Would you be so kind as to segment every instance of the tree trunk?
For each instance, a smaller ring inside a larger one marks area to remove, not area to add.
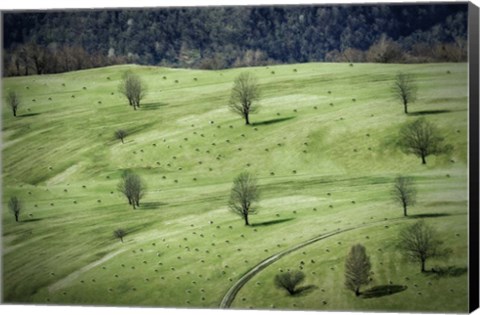
[[[245,225],[248,226],[250,225],[248,219],[248,214],[244,214]]]
[[[245,113],[245,117],[246,125],[250,125],[249,118],[249,113]]]
[[[17,109],[15,108],[13,108],[13,116],[16,117],[17,115]]]
[[[358,297],[360,294],[359,288],[356,288],[355,291],[355,295]]]
[[[124,139],[122,137],[121,140],[122,144],[124,144]]]
[[[139,204],[139,200],[136,201],[136,206],[139,207],[140,205]]]
[[[422,273],[426,271],[425,268],[425,259],[422,259],[421,262],[421,271]]]
[[[408,114],[407,102],[405,100],[404,102],[404,113],[407,114]]]
[[[128,197],[129,206],[130,205],[132,205],[132,202],[131,198]]]
[[[426,160],[425,155],[422,154],[421,159],[422,157],[422,164],[426,164]]]
[[[15,213],[15,219],[17,223],[19,220],[19,214]]]
[[[121,242],[123,243],[123,237],[120,237]]]
[[[21,72],[20,74],[20,64],[18,60],[16,61],[15,62],[17,76],[20,76]]]
[[[135,202],[132,202],[133,209],[135,210],[136,208]]]
[[[405,204],[403,204],[404,214],[405,218],[407,215],[407,205]]]

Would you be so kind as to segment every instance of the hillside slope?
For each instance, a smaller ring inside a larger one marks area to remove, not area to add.
[[[275,253],[326,232],[364,222],[395,219],[402,216],[402,208],[391,200],[390,192],[394,177],[400,174],[415,177],[418,188],[418,204],[410,210],[410,218],[355,232],[339,235],[328,245],[320,242],[307,250],[280,260],[281,268],[296,268],[299,259],[320,262],[309,267],[307,278],[319,288],[315,293],[288,299],[272,285],[277,268],[268,268],[240,292],[233,305],[237,307],[268,307],[322,309],[380,309],[465,311],[467,306],[467,114],[467,64],[426,64],[420,65],[332,64],[318,63],[212,71],[200,71],[152,67],[120,66],[55,75],[9,78],[4,81],[4,93],[14,89],[23,97],[19,115],[15,119],[6,106],[2,107],[3,221],[4,302],[217,307],[232,283],[257,263]],[[394,246],[399,228],[422,217],[439,230],[445,243],[455,251],[448,260],[432,261],[431,265],[450,266],[465,271],[453,276],[439,277],[421,274],[415,264],[400,263],[400,255]],[[350,246],[361,239],[369,251],[374,267],[376,285],[391,281],[404,284],[406,276],[424,289],[417,291],[411,283],[406,291],[374,299],[357,299],[343,287],[343,262]],[[428,157],[424,166],[417,157],[403,153],[396,144],[400,125],[422,116],[435,123],[454,150],[448,154]],[[233,178],[244,169],[257,175],[261,193],[260,212],[251,218],[254,227],[244,227],[241,219],[228,211],[227,203]],[[234,78],[243,71],[250,71],[258,77],[262,93],[260,112],[251,117],[252,126],[247,126],[226,107]],[[133,210],[116,189],[121,172],[131,168],[144,179],[148,188],[139,210]],[[139,110],[134,111],[116,89],[122,74],[127,68],[139,74],[148,86],[148,93]],[[418,101],[410,106],[411,115],[405,115],[401,104],[393,98],[390,88],[398,71],[413,73],[418,83]],[[16,223],[6,207],[7,200],[15,194],[25,204],[20,223]],[[117,228],[127,229],[125,243],[114,240],[112,232]],[[124,145],[112,135],[119,127],[129,132]]]

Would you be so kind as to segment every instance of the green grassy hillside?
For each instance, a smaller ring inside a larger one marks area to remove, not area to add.
[[[408,310],[465,312],[467,308],[467,64],[386,65],[317,63],[212,71],[205,71],[133,66],[120,66],[55,75],[5,78],[2,92],[18,91],[23,101],[16,118],[5,104],[2,108],[3,222],[3,298],[5,302],[72,304],[139,305],[194,307],[217,307],[229,288],[247,271],[269,256],[324,233],[360,225],[355,229],[315,243],[290,254],[260,272],[240,290],[231,307],[240,308],[279,308],[335,310]],[[436,265],[461,271],[442,275],[420,273],[418,265],[403,261],[395,245],[399,229],[422,218],[441,232],[442,240],[455,252],[448,259],[427,261],[428,268]],[[454,150],[448,154],[428,157],[426,166],[416,156],[404,154],[396,145],[401,124],[423,116],[437,125]],[[350,247],[359,242],[365,245],[372,261],[373,281],[369,286],[395,284],[408,287],[399,293],[367,299],[358,298],[344,288],[344,261]],[[233,178],[245,169],[257,176],[261,191],[260,212],[251,218],[252,227],[245,227],[242,220],[226,207]],[[251,116],[252,127],[226,108],[234,78],[247,69],[258,77],[262,93],[260,113]],[[290,298],[274,286],[273,278],[280,270],[301,268],[306,272],[306,283],[318,287],[307,294]],[[418,203],[403,220],[401,207],[393,202],[389,192],[398,174],[415,177],[418,189]],[[134,111],[116,89],[122,74],[127,68],[140,75],[149,88],[139,110]],[[122,170],[132,169],[144,179],[148,187],[139,209],[133,210],[116,188]],[[410,115],[403,114],[403,108],[389,90],[398,71],[413,73],[418,81],[418,101],[410,106]],[[7,208],[7,200],[15,194],[25,204],[18,224]],[[124,227],[128,232],[124,244],[113,238],[113,230]],[[123,144],[112,136],[118,127],[130,132]]]

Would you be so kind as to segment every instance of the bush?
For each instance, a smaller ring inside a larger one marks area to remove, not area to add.
[[[299,271],[290,271],[282,273],[276,275],[274,280],[275,284],[278,288],[285,289],[289,294],[293,296],[299,292],[298,288],[297,288],[299,284],[303,282],[305,278],[305,274],[303,272]]]

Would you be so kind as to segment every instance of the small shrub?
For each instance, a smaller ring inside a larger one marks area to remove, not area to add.
[[[294,295],[298,293],[298,289],[297,287],[300,283],[304,281],[305,277],[304,273],[300,271],[290,271],[282,273],[276,275],[274,280],[275,284],[278,288],[285,289],[289,294],[290,295]]]

